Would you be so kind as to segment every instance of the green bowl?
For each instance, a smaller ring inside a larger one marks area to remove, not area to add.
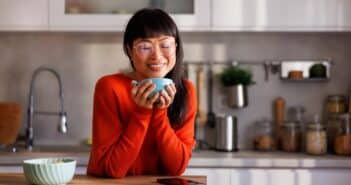
[[[42,185],[62,185],[66,184],[71,181],[74,175],[76,166],[76,161],[72,159],[64,158],[42,158],[38,159],[23,160],[23,168],[25,176],[28,181],[33,184]]]

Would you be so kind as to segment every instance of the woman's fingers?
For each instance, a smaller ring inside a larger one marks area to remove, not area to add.
[[[150,108],[150,110],[153,106],[153,104],[156,100],[158,95],[156,94],[150,97],[151,93],[155,88],[155,86],[156,85],[152,84],[151,80],[148,80],[148,81],[138,84],[140,85],[134,86],[133,85],[131,92],[134,100],[136,104],[142,107]]]
[[[168,106],[172,101],[172,97],[164,90],[162,90],[161,93],[161,97],[163,97],[165,102],[165,106],[166,104]]]
[[[176,89],[174,84],[170,84],[172,85],[167,85],[166,88],[166,90],[169,96],[173,99],[176,93]]]
[[[147,80],[146,82],[141,83],[137,86],[137,90],[136,95],[137,97],[141,97],[144,92],[148,87],[152,85],[152,81],[151,80]]]
[[[155,86],[156,85],[152,84],[150,85],[142,92],[141,92],[140,96],[142,100],[147,101],[150,97],[151,93],[155,88]]]
[[[159,93],[155,93],[149,98],[149,102],[152,104],[153,104],[157,101],[160,96]]]
[[[152,108],[154,105],[158,108],[167,108],[173,102],[176,92],[176,88],[174,83],[166,86],[165,89],[157,93],[152,94],[152,92],[155,88],[155,85],[151,82],[153,81],[149,80],[136,86],[133,86],[132,91],[133,98],[138,105],[143,107]]]
[[[157,105],[159,108],[164,108],[166,104],[166,100],[165,99],[161,94],[159,100],[159,101]]]

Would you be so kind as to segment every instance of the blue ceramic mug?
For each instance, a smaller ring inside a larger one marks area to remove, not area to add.
[[[168,78],[148,78],[146,79],[145,79],[139,82],[133,81],[133,83],[136,87],[139,83],[144,83],[148,80],[151,80],[152,82],[155,86],[155,88],[151,93],[149,97],[153,95],[155,93],[157,93],[161,91],[162,90],[167,90],[165,89],[167,85],[169,85],[173,83],[173,80]]]

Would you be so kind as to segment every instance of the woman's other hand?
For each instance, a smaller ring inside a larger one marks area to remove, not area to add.
[[[155,107],[159,109],[168,108],[173,102],[176,92],[176,88],[173,82],[171,85],[167,85],[166,87],[166,91],[164,90],[163,90],[159,93],[158,93],[160,97],[159,101],[155,104]]]
[[[136,86],[134,84],[131,91],[132,95],[132,97],[134,101],[138,106],[143,107],[148,109],[152,109],[154,104],[157,100],[159,97],[159,93],[156,93],[150,97],[149,96],[154,89],[155,89],[155,85],[153,84],[151,80],[147,80],[147,81]]]

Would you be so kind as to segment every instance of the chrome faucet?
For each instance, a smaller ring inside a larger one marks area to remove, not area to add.
[[[38,67],[34,72],[31,79],[29,97],[28,111],[26,135],[26,149],[29,150],[33,150],[34,136],[33,123],[33,119],[35,115],[50,115],[59,116],[58,131],[62,133],[67,133],[67,114],[64,110],[64,101],[61,78],[58,73],[53,69],[45,67]],[[44,71],[52,72],[58,81],[59,89],[60,107],[60,111],[56,112],[41,111],[34,109],[34,92],[33,94],[34,84],[35,80],[39,74],[40,73]]]

